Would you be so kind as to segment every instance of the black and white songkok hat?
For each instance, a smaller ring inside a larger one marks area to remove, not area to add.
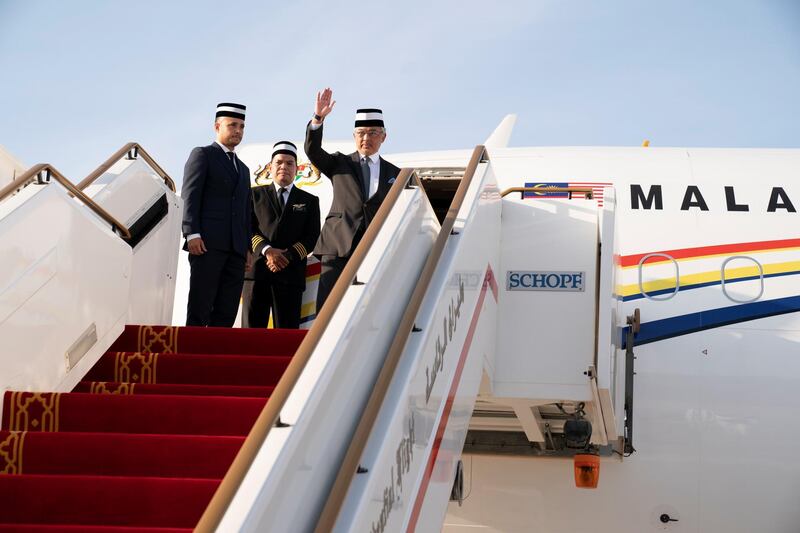
[[[280,154],[285,154],[294,156],[295,160],[297,160],[297,149],[295,144],[289,141],[280,141],[274,144],[273,149],[272,158]]]
[[[240,104],[224,102],[226,103],[218,103],[216,111],[216,118],[225,117],[230,117],[244,120],[245,116],[246,106]]]
[[[381,109],[369,108],[358,109],[356,113],[355,122],[355,127],[384,127],[383,115]]]

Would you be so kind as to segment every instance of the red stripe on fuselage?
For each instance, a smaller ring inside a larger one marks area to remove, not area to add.
[[[784,239],[778,240],[762,241],[709,246],[669,250],[662,250],[630,255],[621,257],[621,266],[625,267],[637,265],[642,258],[650,254],[657,253],[666,254],[675,259],[686,259],[696,257],[709,256],[730,253],[764,251],[785,248],[800,247],[800,239]],[[652,263],[664,262],[669,260],[657,257],[652,259]],[[651,265],[651,260],[646,263]]]

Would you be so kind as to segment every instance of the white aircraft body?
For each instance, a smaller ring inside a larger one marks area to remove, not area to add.
[[[236,480],[220,511],[206,511],[199,531],[286,531],[605,532],[800,532],[800,469],[795,455],[800,405],[800,150],[581,147],[507,148],[514,117],[508,117],[481,147],[471,150],[386,155],[397,167],[418,169],[405,188],[401,187],[357,270],[358,276],[324,326],[307,321],[316,344],[280,409],[280,424],[267,430]],[[69,390],[127,322],[171,320],[172,308],[149,309],[133,286],[127,304],[116,308],[82,361],[56,376],[42,350],[51,350],[58,339],[31,347],[31,316],[1,307],[0,336],[29,353],[25,367],[6,350],[0,363],[1,388]],[[119,279],[159,286],[150,293],[166,299],[176,292],[175,316],[184,302],[174,257],[136,262],[137,247],[126,252],[109,243],[106,261],[133,261]],[[95,196],[130,214],[137,211],[114,203],[116,189],[132,202],[152,197],[153,171],[146,187],[129,185],[148,171],[137,159],[109,170],[95,185]],[[0,302],[18,305],[27,274],[43,264],[56,273],[57,263],[29,244],[24,261],[0,278]],[[26,190],[0,205],[0,247],[4,255],[20,248]],[[169,195],[170,214],[159,227],[172,237],[145,241],[159,247],[175,241],[180,199]],[[254,171],[268,144],[243,146],[242,157]],[[86,310],[109,300],[81,285]],[[324,177],[319,185],[298,184],[330,203]],[[171,271],[173,278],[156,282],[136,269]],[[599,456],[599,467],[577,468],[574,461]]]
[[[450,504],[444,531],[534,531],[557,532],[612,531],[787,532],[800,530],[800,511],[790,503],[798,493],[800,469],[794,459],[794,441],[800,435],[794,422],[800,403],[800,238],[798,226],[800,150],[773,150],[578,148],[510,149],[488,150],[500,189],[543,183],[598,187],[615,194],[614,303],[600,295],[598,315],[604,321],[603,306],[611,307],[612,323],[594,325],[580,316],[590,307],[573,301],[582,293],[509,291],[508,279],[512,271],[590,271],[581,255],[594,253],[591,234],[583,243],[568,228],[593,217],[584,200],[511,199],[503,208],[503,217],[528,217],[512,235],[503,228],[499,282],[502,287],[497,329],[497,368],[486,393],[478,396],[476,407],[483,416],[471,418],[470,427],[503,431],[519,425],[531,442],[546,440],[544,408],[526,402],[525,388],[564,382],[565,359],[576,359],[600,369],[605,354],[620,373],[625,353],[626,318],[638,310],[642,325],[634,342],[632,455],[603,457],[598,489],[576,489],[569,460],[506,455],[496,439],[485,447],[490,453],[468,453],[464,459],[468,496],[463,505]],[[613,410],[617,431],[606,425],[607,437],[624,435],[619,398]],[[517,416],[511,425],[496,416],[511,411]],[[613,324],[610,348],[601,332]],[[580,377],[578,364],[567,379]],[[544,283],[529,276],[528,286]],[[471,449],[482,450],[478,436]]]

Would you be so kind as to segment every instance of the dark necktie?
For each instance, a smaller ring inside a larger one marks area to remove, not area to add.
[[[238,166],[237,168],[235,153],[231,151],[230,152],[226,152],[235,170],[238,172]]]
[[[278,198],[280,209],[281,215],[283,212],[285,207],[285,203],[284,194],[286,192],[286,188],[282,187],[280,187],[278,193]]]
[[[369,198],[370,183],[371,179],[369,164],[369,160],[366,156],[361,159],[361,165],[363,180],[363,186],[365,198]]]

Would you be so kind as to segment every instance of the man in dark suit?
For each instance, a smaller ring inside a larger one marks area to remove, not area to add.
[[[353,136],[357,151],[345,156],[339,152],[331,154],[322,149],[323,121],[335,105],[330,87],[317,94],[314,115],[306,129],[305,151],[311,163],[332,181],[333,191],[333,202],[322,229],[320,238],[312,253],[322,261],[317,297],[317,312],[318,314],[347,262],[399,173],[400,169],[380,157],[379,150],[386,137],[382,112],[378,109],[357,109]]]
[[[298,329],[300,323],[302,294],[305,288],[306,258],[320,235],[320,221],[319,202],[317,197],[298,188],[293,185],[297,169],[297,150],[295,145],[288,141],[281,141],[274,145],[269,169],[274,183],[253,188],[252,249],[257,258],[247,277],[254,279],[246,284],[243,296],[243,327],[266,327],[271,309],[274,327]]]
[[[181,193],[184,203],[182,229],[186,240],[183,248],[188,251],[191,274],[187,313],[187,325],[232,327],[236,316],[249,254],[251,203],[249,169],[236,155],[233,150],[242,141],[246,106],[230,103],[222,103],[217,106],[215,125],[216,141],[208,146],[194,148],[186,162]]]

